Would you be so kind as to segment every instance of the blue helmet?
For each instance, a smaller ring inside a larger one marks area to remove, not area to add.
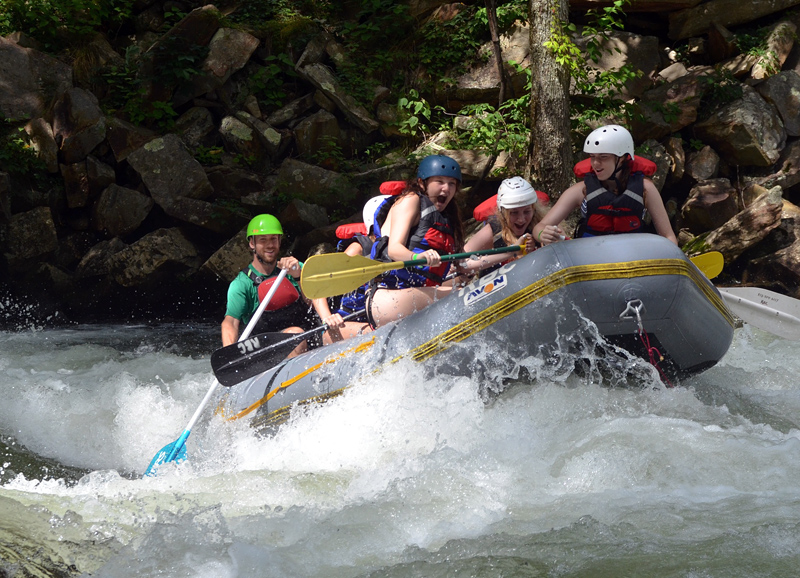
[[[459,164],[453,159],[447,156],[441,155],[431,155],[424,158],[420,163],[418,168],[417,177],[424,180],[434,176],[445,176],[453,178],[460,182],[462,181],[462,176]]]

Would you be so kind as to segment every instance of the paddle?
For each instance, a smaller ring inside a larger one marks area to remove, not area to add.
[[[246,340],[215,350],[211,357],[212,369],[217,379],[223,386],[230,387],[270,369],[284,359],[298,344],[314,334],[323,332],[328,329],[328,325],[323,325],[299,334],[291,334],[275,332],[258,334]],[[342,318],[346,321],[363,314],[364,309],[350,314]]]
[[[789,340],[800,340],[800,301],[790,297],[758,287],[717,287],[732,313],[744,321],[760,329]]]
[[[177,440],[163,447],[154,457],[145,472],[143,477],[155,475],[159,466],[173,461],[181,462],[186,459],[185,443],[192,429],[198,420],[204,409],[209,402],[218,384],[216,380],[211,386],[183,432]],[[281,270],[276,280],[252,317],[239,339],[239,343],[248,338],[275,293],[288,272],[287,270]]]
[[[724,265],[724,257],[719,251],[713,251],[690,257],[690,259],[708,279],[712,279],[716,277],[722,272]]]
[[[344,253],[313,255],[304,264],[301,275],[301,287],[305,296],[311,299],[324,298],[347,293],[356,289],[384,272],[408,267],[425,266],[425,259],[390,262],[383,262],[360,256],[350,256]],[[476,256],[488,255],[525,250],[517,244],[513,246],[440,256],[442,261],[454,261]]]

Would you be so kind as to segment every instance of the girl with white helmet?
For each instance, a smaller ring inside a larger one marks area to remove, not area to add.
[[[546,211],[538,201],[538,196],[533,186],[522,177],[517,176],[502,180],[497,195],[497,212],[486,220],[486,224],[465,244],[465,252],[477,251],[516,245],[526,246],[526,253],[536,249],[537,245],[532,233],[534,227],[543,217]],[[519,257],[520,253],[504,253],[495,255],[487,255],[477,259],[469,259],[462,264],[462,272],[469,273],[478,270],[487,272],[502,264]]]
[[[617,125],[606,125],[593,131],[586,139],[583,150],[589,155],[592,171],[586,174],[582,180],[566,190],[547,214],[532,230],[536,240],[545,245],[565,238],[565,233],[558,224],[574,210],[581,208],[582,218],[578,236],[592,236],[625,233],[645,232],[643,220],[646,211],[650,214],[657,233],[677,244],[677,239],[672,228],[660,194],[653,182],[638,171],[632,171],[634,156],[634,143],[631,135],[624,127]]]

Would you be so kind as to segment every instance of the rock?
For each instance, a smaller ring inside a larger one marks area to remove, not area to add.
[[[206,174],[215,192],[215,198],[239,199],[250,194],[264,192],[264,187],[260,180],[251,172],[246,170],[233,167],[224,166],[206,167]]]
[[[266,122],[258,119],[246,112],[241,111],[236,114],[237,119],[241,121],[254,130],[255,135],[271,159],[274,159],[284,152],[290,140],[288,131],[281,132],[275,129]]]
[[[724,26],[716,22],[712,22],[708,31],[708,50],[709,56],[712,62],[719,62],[730,58],[736,55],[738,51],[735,34],[734,34]]]
[[[796,185],[800,183],[800,141],[793,141],[784,148],[777,162],[761,174],[756,173],[752,178],[754,183],[758,184],[766,188],[771,188],[774,186],[779,186],[785,191],[787,191]]]
[[[37,50],[26,48],[0,36],[0,77],[3,83],[3,88],[0,92],[0,116],[10,120],[31,119],[43,117],[57,98],[65,91],[72,87],[72,68],[58,60]]]
[[[110,166],[102,162],[90,154],[86,159],[86,173],[88,182],[89,198],[95,198],[108,186],[115,183],[116,179],[116,174],[114,169]]]
[[[127,246],[123,241],[118,238],[114,238],[109,240],[100,242],[95,245],[85,254],[76,268],[75,272],[76,278],[102,277],[111,273],[112,267],[111,260],[113,256],[121,251]]]
[[[66,194],[67,206],[72,209],[73,208],[86,207],[89,196],[89,186],[85,160],[81,162],[60,166],[62,177],[64,181]]]
[[[782,120],[788,136],[800,136],[800,74],[793,70],[787,70],[770,77],[764,82],[758,85],[756,89],[765,100],[776,108]]]
[[[715,229],[731,219],[738,211],[738,207],[735,190],[727,179],[713,179],[698,183],[690,192],[688,197],[681,210],[681,214],[684,226],[688,227],[691,232],[696,235]]]
[[[701,150],[690,153],[686,165],[686,173],[696,181],[703,181],[715,178],[718,172],[720,164],[720,158],[711,146],[706,145]]]
[[[796,25],[787,21],[783,21],[776,24],[767,37],[765,54],[761,55],[751,70],[751,77],[755,80],[762,80],[774,75],[780,71],[790,52],[794,44]]]
[[[11,185],[9,175],[3,172],[0,172],[0,218],[0,223],[8,222],[11,218],[11,208],[10,195]]]
[[[668,140],[665,148],[671,160],[671,164],[669,176],[673,181],[678,181],[683,178],[685,167],[685,153],[683,147],[683,142],[681,138],[677,137],[671,137]]]
[[[339,109],[348,119],[352,123],[367,134],[378,129],[379,125],[363,107],[356,102],[354,98],[345,92],[341,87],[330,69],[318,63],[304,66],[298,72],[337,105]]]
[[[50,207],[38,207],[29,211],[13,215],[9,220],[8,224],[3,227],[5,234],[0,237],[4,239],[4,245],[3,254],[10,268],[24,267],[30,264],[30,260],[36,260],[56,250],[58,246],[57,234]]]
[[[329,222],[327,211],[321,206],[310,204],[298,199],[293,199],[279,215],[279,219],[284,229],[285,233],[293,235],[301,235],[306,233],[310,230],[327,226]]]
[[[658,38],[654,36],[644,36],[627,32],[614,30],[607,33],[607,37],[601,38],[586,36],[574,36],[575,45],[583,51],[585,59],[589,58],[586,48],[589,42],[598,43],[601,49],[601,56],[597,62],[591,61],[590,66],[599,72],[619,70],[626,65],[639,74],[637,78],[632,78],[625,83],[617,97],[626,100],[638,97],[653,86],[653,80],[661,67]]]
[[[92,209],[92,223],[94,230],[104,233],[107,237],[121,237],[135,231],[148,215],[154,203],[151,198],[137,191],[120,186],[116,184],[111,184],[102,193]]]
[[[309,93],[301,97],[292,101],[281,108],[270,114],[266,120],[268,124],[274,127],[280,127],[299,117],[313,107],[314,103],[314,93]]]
[[[252,253],[247,242],[245,235],[246,231],[243,229],[234,236],[215,252],[200,268],[199,274],[209,275],[226,283],[232,281],[241,270],[247,266],[252,259]]]
[[[227,151],[236,155],[240,155],[252,166],[264,165],[269,158],[269,155],[263,142],[258,136],[252,126],[233,116],[227,116],[222,119],[219,130],[219,133],[225,145]]]
[[[243,68],[259,44],[259,39],[244,31],[230,28],[219,28],[208,44],[209,52],[201,66],[202,73],[192,77],[190,84],[180,87],[176,90],[172,100],[174,105],[180,106],[196,97],[212,91],[224,85],[233,73]]]
[[[776,111],[753,89],[744,84],[742,97],[718,110],[709,118],[694,125],[696,135],[724,156],[729,163],[744,166],[770,166],[779,158],[780,153],[786,142],[786,132]]]
[[[155,202],[169,214],[169,209],[176,199],[183,197],[198,199],[205,199],[214,193],[201,165],[189,153],[179,138],[172,133],[162,137],[156,138],[130,154],[128,158],[129,164],[141,177]]]
[[[635,141],[641,141],[651,139],[657,140],[676,132],[693,123],[697,118],[697,111],[704,91],[701,79],[711,69],[696,69],[689,74],[645,92],[635,107],[641,116],[635,115],[630,126]]]
[[[202,146],[209,147],[213,145],[216,138],[216,127],[211,113],[208,108],[195,106],[189,109],[176,120],[175,126],[175,130],[187,146],[193,150]]]
[[[97,99],[91,92],[78,88],[72,88],[63,93],[54,105],[53,114],[53,131],[55,140],[60,150],[64,164],[71,164],[83,160],[99,144],[106,138],[106,122],[101,110]]]
[[[117,162],[121,162],[127,159],[128,155],[135,150],[139,149],[147,143],[156,138],[156,133],[147,129],[136,126],[124,120],[109,117],[108,122],[106,139],[112,151]]]
[[[738,258],[744,251],[762,240],[774,229],[780,225],[780,218],[783,207],[782,191],[780,187],[774,187],[768,191],[764,190],[757,200],[708,235],[705,240],[706,248],[719,251],[725,256],[725,262],[729,264]]]
[[[25,130],[30,139],[31,145],[36,152],[38,158],[46,165],[46,170],[50,173],[55,173],[59,172],[58,154],[58,146],[55,140],[52,128],[49,123],[42,118],[37,118],[28,122],[25,126]]]
[[[789,241],[776,251],[753,259],[746,263],[742,277],[743,283],[764,287],[770,287],[795,298],[800,298],[800,208],[784,200],[782,211],[780,215],[780,226],[772,230],[772,237],[780,232],[782,237]]]
[[[173,285],[178,276],[186,276],[195,272],[202,263],[197,249],[177,227],[157,230],[144,236],[139,240],[116,253],[109,259],[115,282],[124,287],[140,287],[147,290],[163,290],[163,286]]]
[[[171,100],[178,79],[170,75],[166,75],[162,72],[173,67],[176,59],[188,57],[200,47],[207,46],[220,27],[220,14],[214,6],[208,5],[193,10],[188,14],[171,29],[148,48],[142,59],[140,76],[149,80],[144,83],[144,89],[150,102],[158,101],[165,102]]]
[[[356,197],[356,190],[350,183],[347,178],[335,172],[331,171],[293,159],[286,158],[279,169],[276,190],[276,194],[285,194],[312,204],[319,205],[330,211],[337,209],[354,201]]]
[[[300,155],[306,158],[313,158],[319,153],[327,151],[335,147],[341,151],[341,146],[339,142],[340,130],[336,117],[324,110],[320,110],[300,122],[294,129],[295,142]]]
[[[746,3],[739,0],[709,0],[693,7],[678,11],[669,13],[669,39],[680,40],[705,33],[713,23],[728,27],[751,22],[760,18],[794,6],[800,4],[800,0],[752,0]]]

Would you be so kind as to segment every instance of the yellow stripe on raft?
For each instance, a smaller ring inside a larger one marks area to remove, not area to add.
[[[698,286],[731,326],[734,327],[734,320],[721,298],[694,265],[684,259],[654,259],[629,262],[573,266],[562,269],[547,276],[488,307],[479,311],[473,316],[404,354],[393,359],[388,363],[394,363],[406,357],[422,363],[448,348],[452,343],[456,343],[476,334],[509,315],[559,289],[575,283],[600,280],[622,279],[666,275],[682,275],[688,277]],[[231,421],[244,417],[268,402],[274,395],[322,367],[338,361],[353,353],[366,351],[375,343],[373,338],[311,367],[289,380],[282,382],[265,396],[247,408],[227,419]],[[282,408],[271,412],[271,416],[286,409]],[[337,391],[337,395],[346,388]]]

